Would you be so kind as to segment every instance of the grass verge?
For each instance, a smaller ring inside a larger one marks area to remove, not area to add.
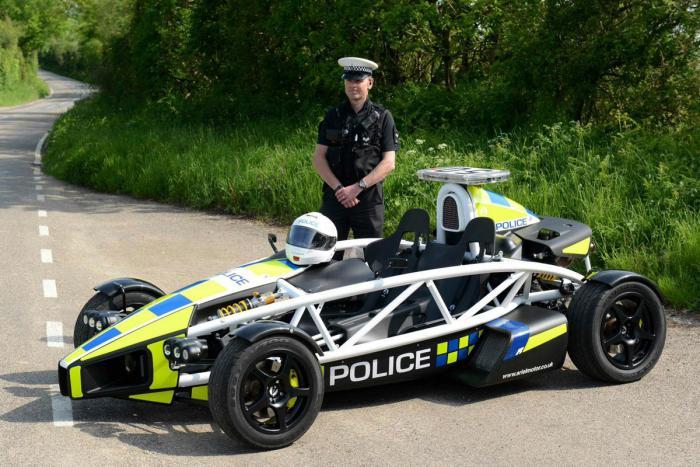
[[[27,81],[22,81],[15,83],[9,87],[0,89],[0,107],[5,106],[13,106],[34,101],[49,95],[49,89],[47,84],[42,80],[37,77],[34,77]]]
[[[422,206],[433,215],[438,184],[422,182],[415,177],[416,169],[457,164],[511,169],[511,181],[490,187],[539,213],[576,219],[591,225],[598,248],[597,263],[599,267],[630,269],[655,279],[675,307],[697,309],[700,305],[700,184],[700,131],[696,128],[654,129],[630,127],[613,132],[573,123],[522,130],[492,138],[472,136],[457,131],[403,136],[402,148],[397,158],[397,169],[385,184],[387,211],[386,231],[392,231],[405,209]],[[157,113],[154,109],[122,110],[100,98],[84,101],[62,117],[52,131],[44,160],[47,172],[62,179],[102,191],[120,193],[194,207],[250,215],[287,222],[303,212],[319,209],[321,183],[311,167],[317,119],[288,122],[251,120],[222,128],[184,123]]]

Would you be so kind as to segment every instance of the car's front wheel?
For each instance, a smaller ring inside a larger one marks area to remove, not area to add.
[[[318,360],[306,346],[296,339],[285,336],[272,336],[251,344],[239,339],[232,340],[217,358],[211,372],[209,383],[209,407],[214,419],[229,436],[243,440],[257,447],[268,449],[280,448],[291,444],[307,431],[315,419],[320,409],[324,394],[323,380]]]
[[[657,295],[648,285],[634,281],[620,284],[614,287],[594,282],[586,283],[575,294],[567,314],[570,326],[569,355],[578,369],[589,376],[606,382],[623,383],[639,380],[654,367],[660,356],[664,346],[666,334],[666,323],[663,305]]]

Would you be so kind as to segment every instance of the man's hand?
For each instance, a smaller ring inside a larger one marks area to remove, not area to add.
[[[350,208],[355,206],[360,203],[356,196],[362,191],[357,184],[355,184],[342,188],[335,192],[335,196],[342,206],[346,208]]]

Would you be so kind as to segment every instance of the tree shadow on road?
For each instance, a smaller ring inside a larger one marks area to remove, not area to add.
[[[72,401],[74,427],[95,438],[115,439],[127,445],[146,451],[176,456],[210,456],[243,454],[255,451],[246,445],[230,438],[214,423],[206,405],[178,401],[168,406],[135,401],[107,398]],[[559,370],[502,385],[484,388],[471,388],[449,375],[399,384],[394,384],[343,392],[326,394],[321,414],[329,412],[368,407],[417,399],[452,406],[461,406],[499,398],[505,398],[528,391],[548,391],[577,390],[601,386],[576,370],[565,367]],[[12,383],[1,388],[13,398],[30,400],[0,415],[0,421],[12,423],[49,423],[53,421],[51,408],[53,397],[62,397],[50,388],[57,383],[56,373],[52,371],[36,371],[0,375],[0,382]]]
[[[253,452],[248,446],[229,438],[214,422],[206,405],[177,401],[170,406],[137,401],[105,398],[72,401],[73,426],[95,438],[112,438],[142,450],[177,456],[232,455]],[[0,422],[20,424],[53,424],[52,398],[63,398],[51,386],[57,384],[56,371],[34,371],[0,375],[0,391],[6,392],[5,396],[0,399],[8,410],[0,415]]]

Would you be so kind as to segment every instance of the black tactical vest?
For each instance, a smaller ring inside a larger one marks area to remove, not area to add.
[[[330,110],[326,116],[325,127],[325,136],[329,144],[326,156],[330,169],[344,186],[348,186],[358,182],[367,175],[378,165],[382,158],[381,144],[382,134],[381,124],[386,111],[383,107],[368,101],[364,108],[356,115],[348,103]],[[358,197],[361,202],[382,203],[383,199],[382,184],[380,183],[363,191]],[[332,193],[332,189],[326,186],[326,196]]]

